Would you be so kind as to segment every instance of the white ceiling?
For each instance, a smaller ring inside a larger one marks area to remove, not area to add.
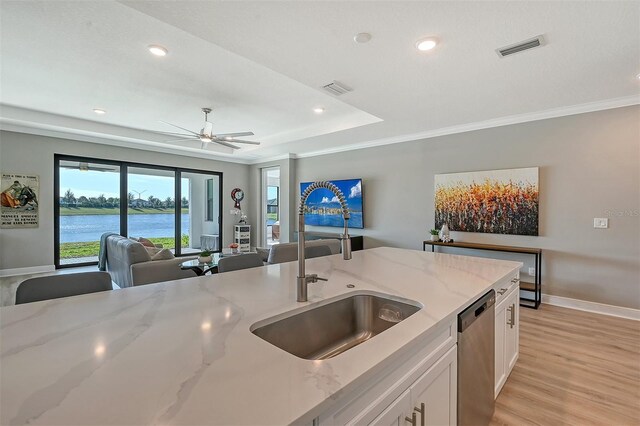
[[[202,124],[201,106],[213,106],[214,131],[219,133],[252,130],[263,144],[231,153],[225,148],[216,149],[214,154],[253,161],[280,155],[344,149],[377,141],[389,142],[474,127],[474,123],[500,123],[504,117],[544,117],[546,112],[578,111],[640,102],[640,2],[548,2],[526,1],[494,2],[371,2],[283,1],[279,2],[155,1],[91,2],[41,1],[1,1],[1,36],[2,74],[0,82],[3,127],[28,131],[74,132],[94,141],[201,155],[198,142],[165,145],[166,137],[140,130],[174,131],[158,121],[166,121],[198,131]],[[542,34],[548,42],[544,47],[500,59],[494,49]],[[432,53],[419,53],[413,45],[420,37],[437,35],[442,42]],[[353,88],[353,92],[335,98],[319,88],[335,79]],[[146,50],[148,44],[161,44],[170,50],[165,58],[152,57]],[[353,35],[365,31],[374,35],[368,44],[354,44]],[[106,116],[96,117],[92,108],[107,109]],[[327,109],[321,116],[312,112],[317,105]]]

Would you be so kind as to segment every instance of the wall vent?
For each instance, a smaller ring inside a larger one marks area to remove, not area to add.
[[[354,90],[348,87],[343,84],[336,81],[333,81],[333,82],[323,86],[322,88],[333,95],[338,96],[342,95],[349,92],[353,91]]]
[[[543,36],[539,35],[531,39],[526,40],[521,42],[501,48],[497,49],[496,51],[500,57],[504,57],[527,50],[538,47],[543,46],[545,43]]]

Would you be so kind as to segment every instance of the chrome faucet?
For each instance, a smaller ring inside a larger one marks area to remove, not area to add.
[[[335,185],[326,181],[318,181],[309,185],[301,195],[298,217],[299,221],[298,246],[298,262],[299,270],[297,278],[297,302],[305,302],[308,300],[307,293],[307,285],[309,282],[314,283],[320,280],[327,281],[327,279],[319,277],[315,274],[306,275],[305,270],[305,234],[304,207],[308,197],[315,190],[321,188],[328,189],[336,195],[341,205],[344,222],[344,232],[341,236],[341,240],[343,260],[351,260],[351,245],[350,238],[348,234],[348,221],[350,216],[343,192]]]

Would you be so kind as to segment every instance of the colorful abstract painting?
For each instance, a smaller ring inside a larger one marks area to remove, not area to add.
[[[538,236],[539,203],[538,168],[527,168],[445,174],[435,175],[435,228],[440,229],[445,222],[452,231]]]

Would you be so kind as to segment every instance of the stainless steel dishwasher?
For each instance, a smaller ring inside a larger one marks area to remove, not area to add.
[[[495,330],[495,291],[491,290],[458,315],[458,370],[457,383],[458,387],[457,418],[458,425],[488,425],[492,418],[494,410]]]

